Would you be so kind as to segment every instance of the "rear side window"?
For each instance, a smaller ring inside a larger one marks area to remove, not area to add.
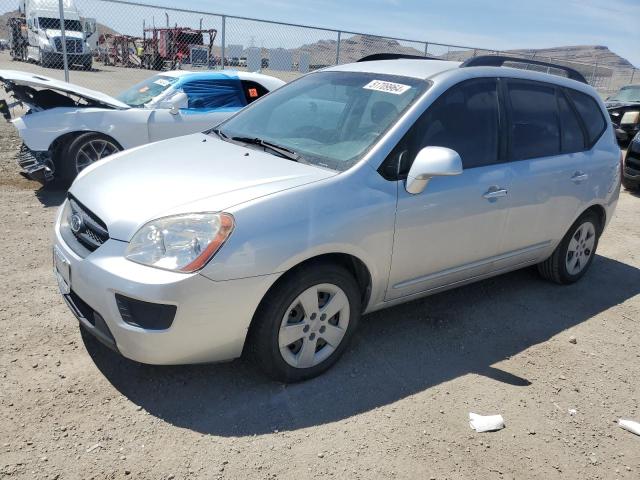
[[[527,82],[509,81],[507,88],[511,111],[510,131],[511,135],[511,159],[516,160],[522,160],[531,158],[558,155],[560,151],[560,129],[555,87]]]
[[[581,92],[569,89],[568,92],[573,102],[585,125],[589,138],[589,144],[592,145],[598,140],[606,128],[606,122],[598,103],[590,96]]]
[[[558,93],[558,103],[561,128],[561,149],[562,153],[573,153],[583,151],[586,145],[585,137],[581,126],[575,112],[562,92]]]
[[[256,100],[264,95],[268,93],[267,89],[259,83],[252,81],[245,80],[241,80],[242,85],[246,99],[247,103],[248,104]]]
[[[412,159],[420,149],[427,146],[440,146],[455,150],[461,157],[465,169],[498,163],[499,107],[497,89],[497,81],[493,79],[481,79],[468,81],[453,87],[438,98],[416,124],[413,144],[409,150]]]

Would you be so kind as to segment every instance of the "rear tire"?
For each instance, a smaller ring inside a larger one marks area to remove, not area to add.
[[[319,375],[331,367],[345,351],[356,328],[361,314],[361,297],[357,282],[347,270],[340,266],[332,264],[311,264],[291,273],[279,284],[268,292],[255,314],[247,341],[248,353],[257,365],[269,376],[275,380],[287,383],[302,381]]]
[[[114,153],[121,151],[123,149],[111,138],[98,132],[91,132],[81,134],[70,140],[66,146],[60,149],[60,152],[56,160],[55,171],[56,180],[64,184],[69,185],[82,170],[91,164],[104,158]]]
[[[537,265],[540,275],[547,280],[560,284],[570,284],[579,280],[589,268],[594,258],[602,228],[599,217],[593,212],[586,212],[576,220],[549,258]]]

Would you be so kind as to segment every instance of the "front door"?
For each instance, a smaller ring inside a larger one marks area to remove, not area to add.
[[[504,230],[509,204],[510,169],[507,164],[501,163],[503,148],[500,132],[501,118],[497,81],[493,79],[473,79],[454,86],[437,99],[400,143],[393,155],[399,152],[403,157],[413,158],[420,149],[427,146],[441,146],[451,148],[459,153],[463,162],[463,173],[457,176],[433,178],[422,193],[413,195],[406,192],[403,179],[398,181],[398,200],[392,262],[386,299],[390,300],[451,285],[491,272],[495,258],[500,253],[499,246]]]

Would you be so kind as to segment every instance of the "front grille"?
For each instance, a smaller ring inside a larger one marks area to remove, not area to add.
[[[73,54],[82,53],[82,40],[73,38],[66,38],[66,47],[67,53]],[[54,39],[55,47],[57,52],[63,52],[62,45],[62,40],[59,36]]]
[[[69,205],[70,207],[67,222],[71,231],[76,239],[87,249],[92,252],[99,248],[102,244],[108,240],[109,236],[107,227],[99,218],[77,200],[73,196],[69,195]]]

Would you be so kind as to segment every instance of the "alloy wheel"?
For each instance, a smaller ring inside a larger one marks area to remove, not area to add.
[[[120,151],[120,149],[113,143],[107,140],[101,139],[94,139],[96,140],[91,140],[82,145],[77,152],[75,161],[77,173],[78,173],[91,164],[103,158]]]
[[[339,346],[348,328],[350,316],[349,300],[344,291],[336,285],[326,283],[313,286],[302,292],[288,307],[282,320],[278,336],[279,347],[282,357],[286,363],[295,368],[311,368],[326,360]]]
[[[587,221],[579,226],[573,234],[569,243],[566,258],[566,266],[567,272],[571,275],[578,275],[585,268],[593,254],[596,237],[596,230],[594,224]]]

